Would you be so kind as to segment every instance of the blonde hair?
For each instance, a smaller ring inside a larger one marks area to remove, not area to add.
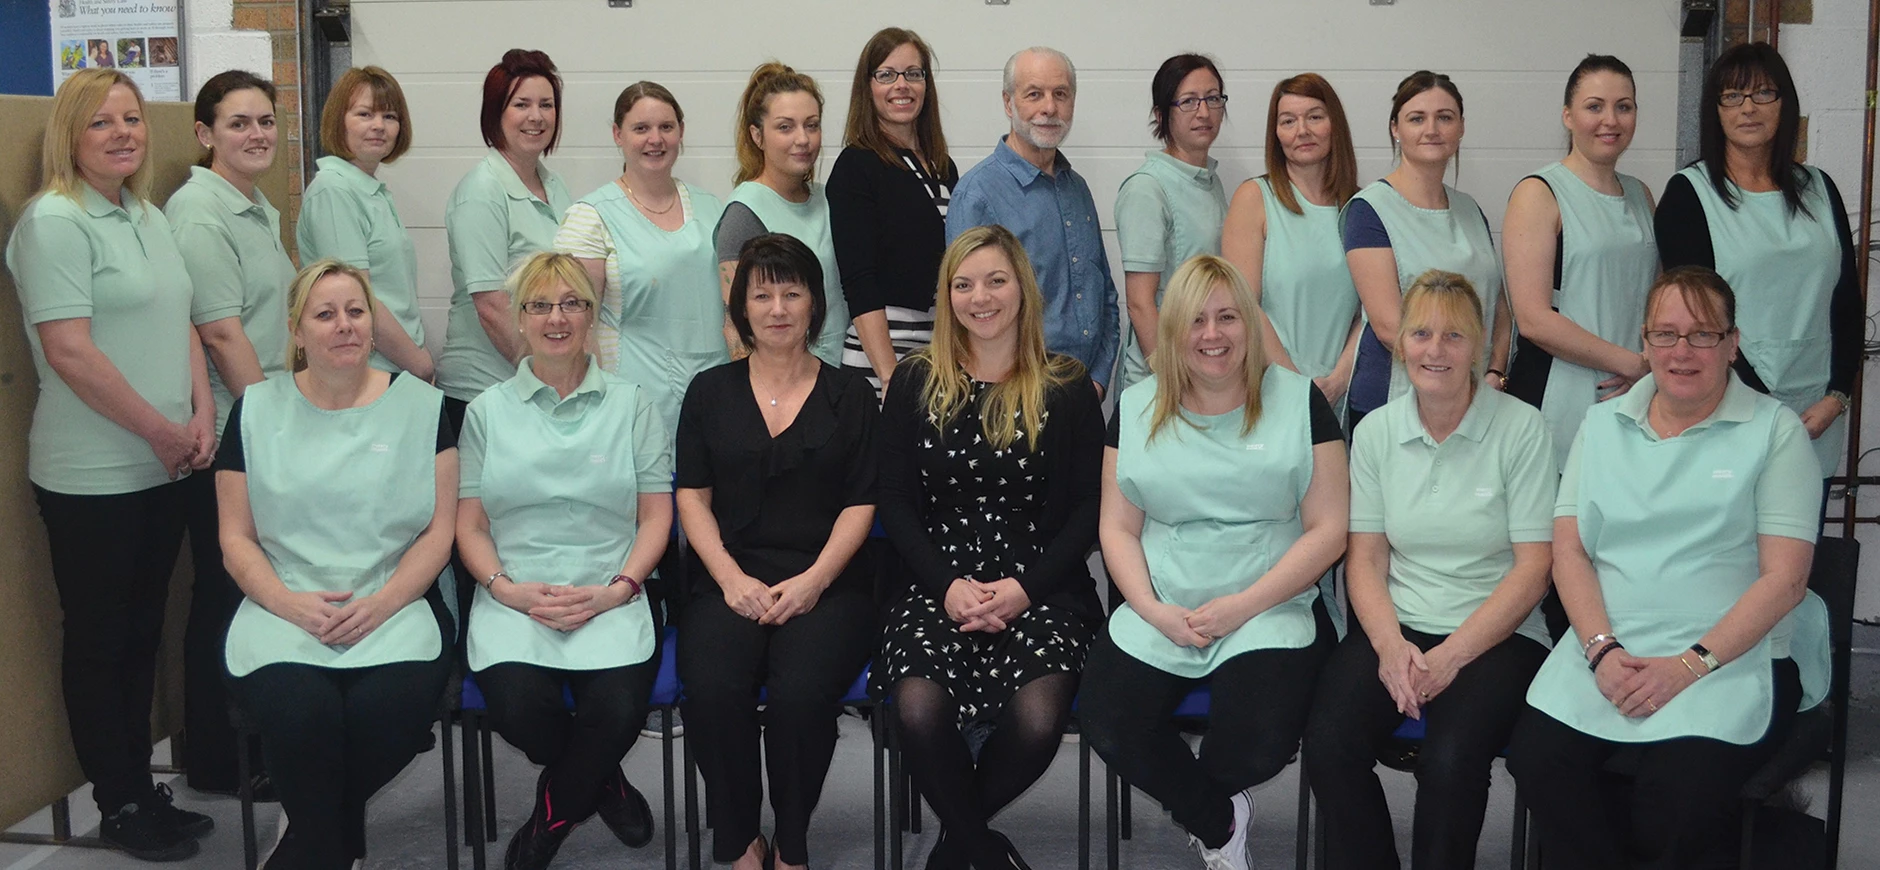
[[[411,120],[407,102],[398,81],[388,72],[379,66],[352,67],[341,75],[329,92],[320,119],[320,144],[327,153],[351,161],[357,155],[347,146],[345,122],[354,95],[360,87],[369,87],[374,111],[392,112],[398,116],[399,128],[391,150],[381,162],[387,164],[393,163],[409,150],[413,139]]]
[[[1471,385],[1482,376],[1483,347],[1487,334],[1483,306],[1471,282],[1464,275],[1432,268],[1417,276],[1402,297],[1398,332],[1393,353],[1400,360],[1404,359],[1405,341],[1412,332],[1429,327],[1439,320],[1464,335],[1471,349],[1470,368],[1474,375]]]
[[[144,114],[144,98],[137,84],[126,74],[116,69],[93,68],[76,71],[58,89],[53,99],[42,141],[41,158],[41,193],[53,192],[77,199],[86,184],[77,165],[77,144],[93,115],[97,113],[114,86],[123,85],[135,96],[140,114]],[[147,133],[144,159],[137,170],[123,183],[139,200],[147,199],[154,169],[149,152],[149,138]]]
[[[351,278],[359,285],[365,300],[369,318],[377,304],[366,272],[336,259],[326,258],[310,264],[297,273],[288,290],[287,311],[287,327],[290,338],[286,354],[288,372],[299,372],[308,367],[304,349],[296,345],[291,339],[296,332],[312,289],[321,280],[334,274]]]
[[[824,105],[823,98],[813,78],[777,61],[770,61],[759,66],[753,71],[741,98],[735,139],[738,168],[734,181],[740,183],[758,178],[765,168],[765,156],[760,146],[751,139],[750,130],[754,127],[761,129],[769,111],[768,100],[778,94],[798,92],[808,93],[815,99],[819,113]],[[813,176],[813,167],[806,180]]]
[[[1015,442],[1021,422],[1026,435],[1028,450],[1037,450],[1047,390],[1086,377],[1083,365],[1071,357],[1047,353],[1044,335],[1042,295],[1026,252],[1016,236],[1002,225],[972,227],[959,235],[944,253],[939,272],[932,343],[910,354],[910,358],[926,362],[930,370],[922,396],[923,407],[942,432],[958,415],[971,396],[972,385],[964,364],[972,357],[966,328],[954,313],[951,298],[951,283],[967,257],[982,249],[997,248],[1007,260],[1019,289],[1018,346],[1011,374],[987,390],[979,407],[983,435],[995,449],[1004,450]]]
[[[550,251],[539,251],[522,259],[512,271],[505,283],[505,288],[511,298],[511,314],[519,322],[524,303],[544,294],[547,289],[561,285],[572,291],[576,297],[590,304],[590,321],[597,317],[600,302],[586,271],[572,255]]]
[[[1148,361],[1158,380],[1147,440],[1152,441],[1170,421],[1179,419],[1194,425],[1184,414],[1180,401],[1192,386],[1193,377],[1188,364],[1189,334],[1193,323],[1201,314],[1209,296],[1217,287],[1225,288],[1245,327],[1245,357],[1242,367],[1247,396],[1243,409],[1242,435],[1252,432],[1262,412],[1261,387],[1268,363],[1263,346],[1261,325],[1264,317],[1247,282],[1238,269],[1219,256],[1204,254],[1191,258],[1175,270],[1168,283],[1160,307],[1157,344]]]

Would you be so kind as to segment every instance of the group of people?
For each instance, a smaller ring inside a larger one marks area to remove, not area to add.
[[[628,847],[651,841],[651,810],[619,768],[645,717],[665,624],[675,625],[686,728],[705,777],[714,859],[744,870],[809,864],[808,827],[833,756],[838,702],[863,670],[942,829],[925,865],[940,870],[1028,867],[991,820],[1046,771],[1075,704],[1083,740],[1173,815],[1211,870],[1248,867],[1254,793],[1299,754],[1324,811],[1329,867],[1398,866],[1375,758],[1403,717],[1425,718],[1411,863],[1472,867],[1494,757],[1505,749],[1559,867],[1697,867],[1728,846],[1737,790],[1826,683],[1818,607],[1800,603],[1863,336],[1845,211],[1829,178],[1792,160],[1800,107],[1783,59],[1763,43],[1727,50],[1705,80],[1701,160],[1667,183],[1662,201],[1615,168],[1636,130],[1634,81],[1618,58],[1590,55],[1568,78],[1561,115],[1570,150],[1514,188],[1498,253],[1476,200],[1443,182],[1464,135],[1462,92],[1447,76],[1420,70],[1401,81],[1387,121],[1400,160],[1386,178],[1360,188],[1349,121],[1330,82],[1309,72],[1278,82],[1266,107],[1265,172],[1228,196],[1209,152],[1227,117],[1225,80],[1206,56],[1172,56],[1151,80],[1153,150],[1117,194],[1124,320],[1089,187],[1060,150],[1075,117],[1077,71],[1060,51],[1032,47],[1008,60],[1001,89],[1012,132],[962,176],[943,136],[931,49],[913,32],[887,28],[859,56],[840,157],[820,184],[823,97],[814,79],[777,62],[756,68],[740,102],[737,186],[726,202],[672,174],[687,131],[676,95],[652,81],[625,87],[612,108],[622,175],[578,200],[544,161],[561,135],[562,79],[542,51],[511,50],[485,76],[480,124],[489,152],[450,194],[446,214],[453,296],[443,345],[427,342],[415,294],[421,263],[379,172],[414,141],[400,84],[376,66],[341,75],[320,118],[321,158],[298,215],[298,271],[257,181],[277,156],[274,86],[244,71],[211,77],[195,103],[202,162],[161,211],[151,204],[142,96],[121,72],[82,70],[60,86],[44,140],[44,184],[6,246],[40,376],[29,463],[65,617],[63,677],[71,734],[113,843],[143,859],[187,859],[214,824],[151,782],[147,719],[166,585],[187,525],[197,571],[187,646],[191,785],[234,789],[227,696],[254,721],[288,826],[269,868],[346,868],[365,854],[365,803],[423,748],[454,668],[475,674],[495,729],[541,767],[531,816],[508,840],[506,868],[546,868],[573,827],[596,815]],[[1183,697],[1206,684],[1213,702],[1197,756],[1172,718]],[[1099,545],[1112,589],[1102,597],[1086,558]],[[1614,792],[1607,762],[1624,754],[1630,791]]]

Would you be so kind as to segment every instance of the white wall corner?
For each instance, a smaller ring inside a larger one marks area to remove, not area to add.
[[[213,75],[229,69],[246,69],[264,77],[271,77],[273,69],[271,36],[267,32],[235,30],[233,26],[233,0],[186,0],[185,13],[188,81],[184,92],[188,100]]]

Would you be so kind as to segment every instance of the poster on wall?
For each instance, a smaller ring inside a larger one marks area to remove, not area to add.
[[[77,70],[92,68],[116,68],[135,80],[147,100],[183,101],[178,0],[50,0],[52,57],[54,89]]]

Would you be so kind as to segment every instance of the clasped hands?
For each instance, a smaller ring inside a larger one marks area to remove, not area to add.
[[[500,603],[526,615],[539,624],[558,631],[573,632],[598,615],[628,602],[634,592],[627,584],[569,586],[530,582],[516,582],[505,575],[490,583],[489,592]]]
[[[1697,676],[1678,656],[1636,657],[1621,648],[1611,650],[1599,664],[1595,677],[1599,690],[1624,715],[1631,718],[1644,718],[1660,710],[1676,696],[1697,680]]]
[[[398,607],[380,592],[355,598],[351,592],[329,591],[289,592],[285,593],[268,609],[314,637],[323,645],[356,645],[394,614]]]
[[[1413,719],[1420,719],[1423,706],[1446,690],[1467,662],[1459,651],[1445,643],[1439,643],[1426,652],[1407,639],[1400,636],[1377,645],[1379,678],[1389,693],[1399,713]]]
[[[981,582],[971,578],[962,577],[954,580],[947,591],[943,605],[948,617],[958,624],[957,631],[995,633],[1003,631],[1031,605],[1028,594],[1016,579],[1009,577],[990,582]]]
[[[1179,647],[1203,648],[1235,631],[1255,615],[1243,594],[1231,594],[1212,599],[1193,609],[1161,601],[1136,608],[1138,615]]]
[[[805,573],[791,577],[772,586],[748,575],[740,575],[721,583],[726,605],[740,616],[757,622],[761,625],[781,625],[815,607],[828,584]]]

